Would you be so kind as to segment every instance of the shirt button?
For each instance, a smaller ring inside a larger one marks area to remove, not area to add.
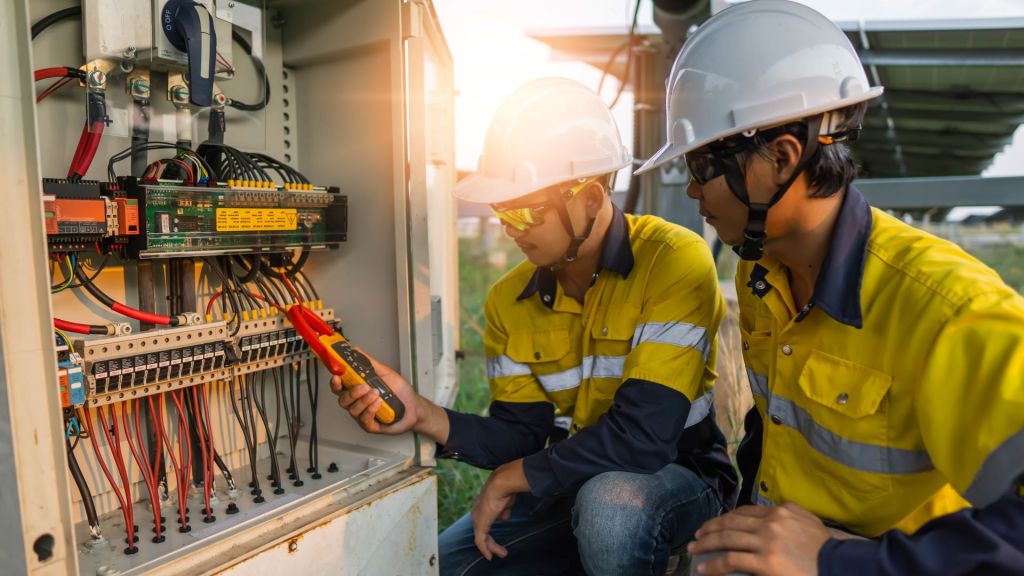
[[[782,347],[782,353],[787,356],[791,355],[793,351],[791,346],[787,344]]]
[[[609,330],[607,326],[606,326],[602,328],[601,332],[603,336],[607,336],[609,332]]]
[[[836,399],[837,404],[842,405],[846,405],[849,399],[848,394],[844,392],[839,394]]]
[[[535,360],[540,360],[542,356],[540,352],[538,351],[534,353],[534,356]]]
[[[743,341],[742,344],[743,349],[745,350],[749,350],[750,346],[748,342],[747,341]]]
[[[770,418],[771,422],[777,425],[783,424],[782,423],[782,419],[779,415],[775,414],[774,414],[770,416]]]
[[[767,492],[768,490],[768,486],[766,482],[765,481],[761,481],[759,486],[761,491],[763,492]]]
[[[551,301],[551,296],[546,294],[542,296],[542,300],[547,303]]]
[[[765,281],[761,280],[755,282],[755,288],[760,291],[765,289],[766,285]]]

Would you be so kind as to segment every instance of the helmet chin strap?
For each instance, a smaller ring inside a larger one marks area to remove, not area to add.
[[[768,203],[750,202],[745,176],[736,154],[722,159],[726,167],[725,172],[726,181],[733,194],[749,208],[748,218],[744,230],[744,238],[740,246],[732,248],[741,258],[750,261],[757,261],[763,256],[766,237],[765,226],[768,210],[780,200],[803,171],[811,158],[818,148],[820,128],[823,116],[819,115],[807,120],[807,136],[800,159],[788,180],[777,190]]]
[[[556,271],[561,269],[577,260],[579,248],[586,240],[589,236],[596,220],[596,216],[588,216],[588,221],[585,229],[582,235],[576,235],[566,205],[566,199],[562,196],[561,192],[555,191],[550,191],[549,194],[559,216],[564,228],[571,238],[569,246],[564,254],[563,254],[559,263],[550,266],[551,270]]]

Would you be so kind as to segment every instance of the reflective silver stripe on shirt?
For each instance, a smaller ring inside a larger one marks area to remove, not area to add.
[[[815,422],[810,414],[790,400],[773,394],[768,401],[768,418],[799,432],[812,447],[829,458],[856,470],[867,472],[887,474],[910,474],[932,470],[934,467],[927,452],[903,449],[881,445],[862,443],[844,438]]]
[[[976,507],[983,507],[995,501],[1004,495],[1013,484],[1014,480],[1024,473],[1024,458],[1020,455],[1024,454],[1024,431],[1018,431],[989,453],[976,474],[973,481],[966,491],[965,498]]]
[[[529,365],[516,362],[507,356],[503,355],[501,356],[492,357],[487,360],[487,371],[489,379],[511,376],[529,375],[532,373]]]
[[[554,418],[554,426],[561,429],[568,431],[570,430],[572,423],[572,417],[566,416],[560,416]]]
[[[768,377],[753,371],[751,368],[747,367],[746,370],[750,387],[751,385],[752,394],[767,399],[769,396]]]
[[[685,348],[693,348],[700,351],[703,360],[707,362],[710,347],[706,337],[705,328],[684,322],[649,322],[638,325],[635,329],[632,344],[633,349],[643,343],[658,343],[672,345]]]
[[[581,364],[565,370],[551,374],[537,375],[537,379],[545,390],[550,393],[568,390],[579,386],[583,380],[591,378],[621,378],[626,356],[588,356],[583,359]]]
[[[691,405],[684,427],[684,429],[689,428],[701,422],[710,415],[713,404],[713,390],[710,390],[703,395],[695,400]]]

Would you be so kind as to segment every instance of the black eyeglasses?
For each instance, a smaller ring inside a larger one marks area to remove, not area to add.
[[[746,146],[734,144],[727,146],[702,152],[693,152],[683,155],[690,177],[699,185],[703,185],[725,174],[726,166],[724,159],[741,153],[747,150]]]

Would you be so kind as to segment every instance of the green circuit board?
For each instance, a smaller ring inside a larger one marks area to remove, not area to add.
[[[296,247],[327,247],[345,240],[347,229],[347,197],[325,190],[243,189],[223,186],[211,187],[190,187],[160,184],[139,186],[136,191],[142,204],[145,221],[137,246],[137,257],[161,257],[182,254],[222,254],[278,251]]]

